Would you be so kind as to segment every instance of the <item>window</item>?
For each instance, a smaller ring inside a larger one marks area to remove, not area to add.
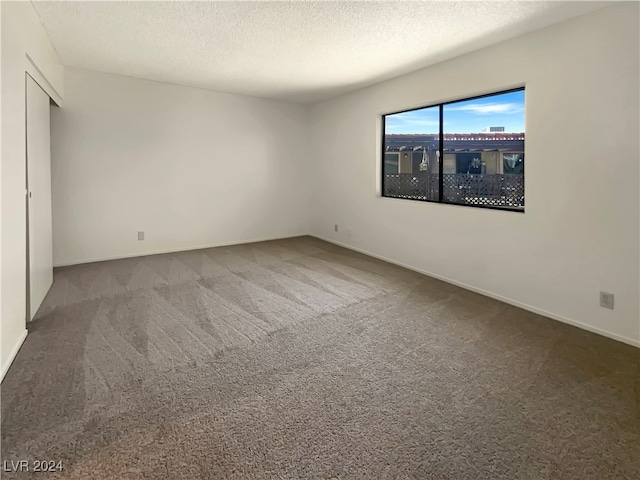
[[[383,135],[382,156],[383,160],[382,195],[388,197],[518,211],[524,211],[524,112],[525,92],[523,88],[506,91],[383,115]]]

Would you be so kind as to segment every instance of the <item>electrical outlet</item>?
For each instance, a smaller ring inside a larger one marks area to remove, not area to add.
[[[334,232],[338,232],[338,224],[335,224],[334,227]]]
[[[140,240],[144,240],[144,233],[143,231],[139,231],[138,234],[138,238],[139,242]]]
[[[614,310],[614,294],[600,291],[600,306],[604,308],[610,309]]]

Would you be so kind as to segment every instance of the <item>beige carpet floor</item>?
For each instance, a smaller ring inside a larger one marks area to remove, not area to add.
[[[64,470],[55,474],[3,472],[3,478],[180,479],[252,478],[491,479],[640,479],[640,350],[310,237],[292,239],[95,263],[56,269],[53,286],[1,388],[2,412],[2,461],[62,460]]]

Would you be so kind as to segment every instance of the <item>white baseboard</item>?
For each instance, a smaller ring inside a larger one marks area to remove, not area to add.
[[[154,255],[172,253],[218,247],[229,246],[253,243],[293,238],[310,235],[307,233],[300,233],[283,236],[271,237],[238,241],[218,243],[176,248],[172,248],[143,252],[139,252],[123,254],[118,254],[109,256],[78,260],[59,262],[54,263],[53,268],[98,262],[128,258],[140,257]]]
[[[631,345],[636,347],[640,347],[640,340],[633,339],[610,332],[536,307],[521,302],[480,288],[457,281],[447,277],[429,272],[365,250],[331,239],[319,235],[311,234],[309,235],[328,242],[402,267],[433,278],[443,281],[480,294],[526,310],[597,334]]]
[[[13,362],[20,349],[28,335],[28,330],[25,328],[24,332],[22,333],[7,360],[6,364],[2,365],[2,369],[0,373],[0,382],[3,380],[6,374]]]

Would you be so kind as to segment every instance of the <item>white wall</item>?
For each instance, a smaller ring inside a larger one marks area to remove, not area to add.
[[[184,87],[68,68],[65,72],[65,106],[52,114],[54,266],[112,258],[293,236],[308,233],[308,213],[304,200],[307,190],[306,109],[299,105]],[[145,241],[137,241],[137,231],[145,231]]]
[[[639,278],[639,47],[638,2],[620,4],[341,97],[316,105],[311,112],[311,144],[315,153],[312,234],[394,261],[544,314],[630,343],[640,345]],[[409,201],[380,197],[380,114],[494,91],[526,84],[526,210],[525,214]],[[599,308],[599,290],[615,293],[615,311]],[[338,234],[333,232],[334,223],[341,225]]]
[[[1,64],[2,84],[1,127],[2,137],[0,171],[1,197],[1,263],[0,320],[0,379],[2,378],[26,336],[26,217],[25,194],[26,177],[25,148],[25,72],[29,72],[53,99],[60,103],[63,92],[63,68],[30,2],[0,2],[1,32]]]

